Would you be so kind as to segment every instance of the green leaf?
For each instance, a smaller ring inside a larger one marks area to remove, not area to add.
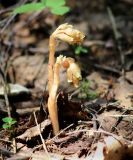
[[[2,119],[3,122],[8,123],[12,122],[13,120],[14,119],[10,117],[6,117]]]
[[[12,120],[14,121],[11,121],[10,125],[12,125],[16,123],[18,121]]]
[[[83,48],[82,47],[81,52],[86,53],[89,51],[85,48]]]
[[[88,95],[88,98],[93,99],[97,98],[98,94],[95,92],[92,92],[88,93],[87,97]]]
[[[80,48],[78,46],[75,50],[75,54],[78,55],[81,53]]]
[[[41,4],[42,2],[45,6],[46,4],[46,0],[41,0]]]
[[[17,121],[10,117],[6,117],[1,120],[4,122],[6,123],[4,124],[10,125],[10,126],[16,123]]]
[[[6,123],[2,125],[2,128],[7,129],[12,127],[8,124]]]
[[[59,15],[63,15],[68,12],[69,12],[70,8],[65,6],[59,6],[61,7],[52,8],[51,11],[53,14]]]
[[[65,5],[65,0],[46,0],[45,5],[46,3],[46,7],[54,8]]]
[[[30,12],[37,11],[41,10],[45,8],[45,5],[44,4],[40,2],[41,3],[37,2],[39,3],[31,3],[23,5],[15,9],[14,11],[15,15],[17,13],[21,13]]]
[[[87,49],[81,46],[77,46],[79,47],[76,47],[75,52],[76,55],[80,55],[82,53],[87,53],[89,51]]]

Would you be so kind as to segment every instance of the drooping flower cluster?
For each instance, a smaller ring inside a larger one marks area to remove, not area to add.
[[[80,44],[82,43],[85,36],[83,33],[78,30],[73,28],[73,26],[66,23],[61,25],[54,31],[56,32],[53,32],[53,36],[54,36],[59,39],[65,42],[72,44]]]
[[[67,80],[68,82],[73,84],[75,86],[73,87],[78,87],[79,81],[82,80],[81,71],[79,66],[75,61],[74,59],[70,57],[66,57],[62,55],[59,56],[59,58],[58,56],[55,64],[57,64],[62,65],[65,69],[66,67],[67,73]]]
[[[64,63],[68,63],[69,64],[67,68],[67,78],[68,82],[73,83],[74,87],[78,87],[79,81],[82,80],[81,71],[79,66],[75,61],[73,58],[67,57],[69,58],[65,58],[64,61]]]

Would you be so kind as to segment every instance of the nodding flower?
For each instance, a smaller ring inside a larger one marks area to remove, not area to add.
[[[53,33],[52,35],[61,40],[71,44],[80,44],[82,43],[85,36],[83,33],[78,30],[73,28],[73,26],[66,23],[61,25],[53,32]]]
[[[74,87],[78,87],[79,81],[82,80],[81,71],[79,66],[75,61],[74,59],[70,57],[66,57],[62,55],[58,56],[60,57],[57,57],[56,63],[60,64],[61,65],[66,69],[67,73],[67,81],[71,83],[73,83]]]
[[[67,78],[68,82],[73,83],[74,87],[78,87],[79,81],[82,80],[81,71],[79,66],[75,61],[73,58],[67,57],[69,58],[64,58],[64,60],[63,60],[66,66],[66,63],[68,67],[64,67],[67,69]]]

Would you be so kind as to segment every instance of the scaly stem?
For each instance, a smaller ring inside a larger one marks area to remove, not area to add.
[[[57,99],[56,97],[59,84],[59,71],[60,65],[56,63],[55,62],[55,56],[54,58],[55,53],[55,49],[56,43],[55,37],[52,35],[50,36],[49,47],[49,51],[50,49],[49,56],[49,60],[48,73],[49,71],[48,76],[48,86],[49,94],[48,103],[48,107],[49,113],[53,128],[53,132],[55,136],[59,131],[58,113],[57,108]],[[54,66],[54,62],[55,64]]]
[[[48,103],[48,107],[49,113],[53,128],[53,132],[55,136],[59,131],[59,127],[58,116],[57,99],[57,93],[59,85],[59,80],[60,82],[59,77],[60,64],[59,63],[55,63],[54,68],[54,72],[53,83],[51,87],[51,92],[49,94]]]

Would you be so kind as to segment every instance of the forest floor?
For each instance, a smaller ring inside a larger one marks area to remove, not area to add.
[[[45,160],[49,159],[58,160],[76,160],[80,159],[85,160],[128,160],[133,159],[133,23],[132,19],[133,9],[133,4],[132,0],[123,0],[119,2],[112,1],[107,5],[104,0],[84,1],[79,1],[71,0],[69,4],[71,11],[63,16],[56,16],[52,14],[47,9],[41,12],[31,13],[27,13],[15,16],[8,13],[9,9],[4,7],[0,11],[0,102],[0,159],[17,160]],[[75,58],[81,68],[83,78],[78,88],[74,88],[72,85],[67,83],[65,70],[62,69],[60,75],[60,84],[57,102],[58,106],[58,114],[60,126],[60,131],[58,135],[54,136],[47,108],[48,93],[48,89],[47,85],[48,77],[49,39],[50,35],[59,25],[65,23],[71,24],[85,34],[85,39],[81,47],[75,46],[71,46],[65,43],[59,43],[56,47],[56,57],[61,54],[67,56]],[[2,127],[3,123],[2,119],[8,116],[8,106],[10,106],[12,116],[17,122],[7,130]],[[10,86],[10,94],[3,93],[4,86]]]

